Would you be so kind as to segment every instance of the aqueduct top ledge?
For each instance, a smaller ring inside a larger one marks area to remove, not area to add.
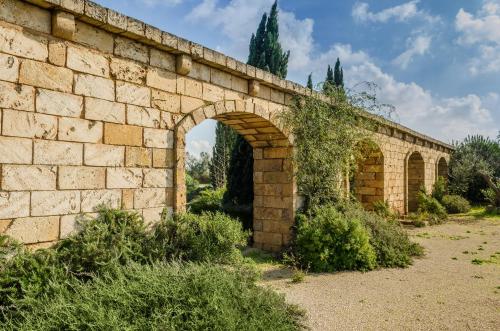
[[[189,56],[192,60],[220,70],[225,71],[247,80],[268,86],[285,93],[288,98],[295,94],[304,95],[312,95],[323,99],[323,95],[291,81],[282,79],[270,73],[241,62],[231,57],[196,43],[161,30],[134,18],[127,16],[88,0],[22,0],[48,9],[57,10],[70,13],[80,20],[99,28],[152,46],[174,54]],[[453,150],[452,146],[391,121],[377,116],[371,117],[381,124],[380,133],[391,136],[420,145],[446,152]]]

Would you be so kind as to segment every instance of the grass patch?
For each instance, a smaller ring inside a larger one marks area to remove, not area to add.
[[[492,213],[487,211],[486,207],[482,206],[474,206],[468,211],[470,212],[453,215],[454,218],[458,217],[459,218],[466,218],[481,219],[485,219],[497,221],[500,221],[500,215],[496,213]]]

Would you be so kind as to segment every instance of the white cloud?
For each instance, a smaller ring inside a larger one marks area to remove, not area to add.
[[[350,44],[334,44],[325,51],[320,51],[313,37],[314,20],[310,19],[299,19],[292,13],[282,10],[279,17],[280,23],[280,39],[285,50],[291,49],[288,78],[302,83],[311,71],[316,83],[324,79],[327,66],[335,63],[338,56],[341,60],[345,74],[346,86],[354,86],[362,81],[375,82],[378,86],[378,97],[380,102],[387,103],[395,106],[397,116],[394,120],[421,132],[446,141],[461,139],[469,133],[479,133],[495,136],[497,129],[495,123],[500,121],[489,109],[500,108],[500,101],[493,102],[491,96],[483,97],[474,94],[449,98],[440,98],[413,82],[401,82],[382,70],[366,52],[359,50],[353,50]],[[255,0],[251,2],[244,0],[232,0],[223,6],[216,0],[204,0],[201,4],[194,8],[187,18],[191,23],[218,30],[223,36],[223,51],[242,60],[246,60],[249,40],[264,12],[269,10],[274,0]],[[417,16],[429,19],[428,15],[417,8],[418,1],[412,1],[402,7],[374,14],[370,13],[368,20],[385,21],[391,19],[405,20]],[[408,49],[394,61],[403,67],[411,63],[414,56],[427,54],[431,43],[431,36],[420,31],[420,35],[408,41]]]
[[[387,8],[377,13],[369,11],[369,5],[363,2],[359,2],[354,5],[352,11],[352,15],[355,20],[361,22],[374,22],[385,23],[390,20],[394,20],[398,22],[404,22],[414,18],[421,18],[429,22],[434,22],[440,18],[432,16],[424,11],[418,9],[419,0],[414,0],[403,4]]]
[[[205,140],[191,140],[187,142],[186,150],[190,152],[189,153],[195,157],[199,157],[202,152],[205,152],[211,154],[212,152],[212,147],[209,141]]]
[[[432,39],[430,36],[424,36],[418,36],[415,38],[409,38],[407,41],[407,50],[394,59],[393,63],[397,65],[403,69],[406,69],[411,62],[412,62],[414,57],[418,55],[423,55],[427,53],[430,47]]]
[[[461,8],[456,16],[455,23],[455,28],[460,34],[458,39],[458,43],[465,46],[475,46],[478,50],[478,54],[470,63],[470,71],[474,74],[483,73],[500,72],[500,2],[493,0],[485,1],[481,9],[475,15],[468,12]]]
[[[149,7],[160,6],[158,5],[171,6],[176,6],[182,3],[185,0],[135,0]]]

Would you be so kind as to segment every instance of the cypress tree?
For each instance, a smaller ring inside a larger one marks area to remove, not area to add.
[[[279,41],[279,31],[277,2],[276,0],[272,7],[267,23],[266,27],[265,42],[266,70],[276,75],[281,78],[286,78],[287,73],[287,69],[290,52],[284,52]]]
[[[312,74],[313,73],[309,74],[307,84],[307,88],[311,89],[311,90],[313,89]]]
[[[335,86],[339,88],[343,88],[344,87],[343,76],[343,68],[341,68],[339,58],[337,58],[334,71],[334,76],[333,78]]]
[[[216,131],[216,140],[213,149],[212,158],[210,166],[210,174],[212,186],[216,189],[221,188],[226,186],[229,166],[232,150],[236,141],[237,133],[230,127],[220,122],[217,122]]]
[[[323,87],[323,88],[325,91],[335,86],[334,75],[334,73],[330,65],[328,65],[327,74]]]
[[[255,34],[252,34],[249,50],[249,55],[247,63],[258,68],[265,70],[266,66],[266,58],[265,47],[266,31],[267,13],[264,13],[258,28]]]

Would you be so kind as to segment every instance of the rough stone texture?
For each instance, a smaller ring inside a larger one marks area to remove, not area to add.
[[[91,212],[101,203],[142,213],[148,224],[158,221],[161,210],[182,211],[185,207],[185,135],[195,126],[210,118],[231,126],[252,145],[254,157],[254,212],[253,229],[255,246],[276,252],[289,243],[298,199],[290,156],[293,150],[293,137],[283,129],[278,116],[291,103],[294,94],[310,94],[309,90],[206,48],[85,0],[32,0],[35,5],[19,0],[0,0],[0,169],[0,232],[14,230],[24,242],[40,247],[67,235],[75,229],[75,221],[79,212]],[[446,176],[451,147],[394,123],[382,121],[373,139],[378,149],[366,154],[367,158],[355,175],[354,191],[366,208],[372,208],[374,202],[384,200],[397,212],[404,214],[415,208],[416,187],[423,184],[429,191],[438,176]]]

